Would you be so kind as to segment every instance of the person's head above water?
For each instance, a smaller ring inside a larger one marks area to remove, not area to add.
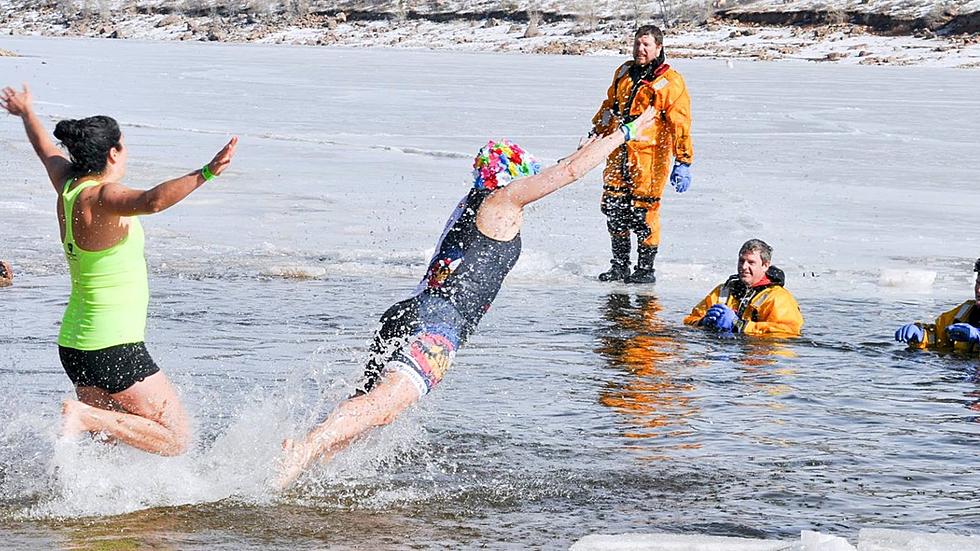
[[[737,274],[739,278],[746,286],[751,287],[755,285],[765,277],[771,264],[772,247],[763,241],[758,239],[750,239],[742,245],[739,251],[739,255],[737,265]]]
[[[103,174],[111,166],[124,170],[125,154],[121,132],[116,121],[111,117],[100,115],[75,120],[69,119],[58,122],[53,135],[65,146],[70,156],[71,164],[70,172],[73,178],[93,174]]]
[[[505,186],[515,179],[536,174],[541,171],[541,164],[537,159],[523,150],[519,145],[504,139],[500,141],[489,141],[478,153],[474,159],[473,168],[473,184],[476,189],[494,190]]]

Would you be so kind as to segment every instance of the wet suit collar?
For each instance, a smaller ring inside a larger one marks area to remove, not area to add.
[[[978,307],[974,304],[971,308],[970,312],[968,315],[968,323],[973,326],[980,328],[980,307]]]
[[[645,65],[638,65],[634,63],[630,66],[629,73],[631,78],[634,83],[641,81],[651,81],[664,73],[669,69],[669,65],[665,63],[665,52],[662,48],[660,55],[653,61]]]
[[[730,276],[725,285],[730,289],[731,295],[740,300],[750,290],[758,292],[766,288],[777,286],[784,286],[785,280],[785,275],[782,270],[774,266],[770,266],[766,273],[760,281],[750,287],[746,286],[739,278],[737,274]]]

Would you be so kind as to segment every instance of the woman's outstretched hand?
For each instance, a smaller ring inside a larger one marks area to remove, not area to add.
[[[650,106],[638,117],[634,121],[635,128],[638,135],[645,133],[645,131],[653,126],[658,112],[659,111],[652,106]]]
[[[230,163],[234,154],[238,139],[235,135],[214,157],[208,164],[210,171],[216,176],[221,174]]]
[[[23,116],[31,111],[31,104],[32,100],[28,86],[25,82],[23,85],[23,91],[19,92],[9,86],[4,88],[0,94],[0,106],[10,114],[16,116]]]

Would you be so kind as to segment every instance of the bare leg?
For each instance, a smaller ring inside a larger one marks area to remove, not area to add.
[[[117,403],[107,391],[97,387],[86,387],[80,386],[76,388],[76,393],[78,400],[88,405],[98,408],[112,411],[125,412],[124,408]]]
[[[67,400],[63,403],[64,433],[91,432],[103,432],[109,436],[141,450],[166,456],[180,455],[186,451],[189,439],[189,425],[186,413],[173,386],[161,371],[123,391],[111,394],[78,390],[81,401]],[[109,410],[109,406],[123,411]]]
[[[368,393],[347,399],[340,403],[323,423],[314,428],[301,443],[286,439],[283,444],[285,454],[279,464],[279,477],[276,483],[277,489],[284,489],[290,485],[317,459],[327,461],[344,448],[352,441],[371,429],[389,424],[401,413],[421,397],[418,390],[406,374],[390,372]]]
[[[76,393],[78,400],[84,404],[101,409],[120,412],[125,412],[125,409],[112,399],[111,395],[103,389],[96,387],[80,386],[76,388]],[[66,436],[72,436],[81,432],[86,432],[77,415],[65,415],[63,419],[62,433]],[[103,440],[108,443],[114,443],[115,439],[106,435],[99,440]],[[72,406],[63,406],[62,410],[63,414]],[[93,437],[97,434],[93,432]]]

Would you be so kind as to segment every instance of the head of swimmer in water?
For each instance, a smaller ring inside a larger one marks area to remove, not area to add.
[[[767,272],[771,265],[771,259],[772,249],[768,244],[761,240],[757,239],[751,239],[744,243],[740,249],[737,266],[737,274],[739,278],[746,286],[751,287],[755,285],[765,277]]]
[[[70,170],[71,176],[75,178],[86,176],[102,176],[110,174],[117,179],[124,175],[127,157],[127,151],[123,143],[120,129],[116,121],[111,117],[99,115],[75,120],[69,119],[58,122],[54,132],[55,137],[63,144],[69,154],[71,163]]]
[[[975,289],[975,302],[978,307],[980,307],[980,259],[977,259],[974,266],[974,272],[976,272]]]
[[[473,166],[473,188],[492,191],[505,186],[515,179],[536,174],[541,171],[541,165],[539,161],[516,144],[504,139],[499,141],[489,141],[475,156]]]

